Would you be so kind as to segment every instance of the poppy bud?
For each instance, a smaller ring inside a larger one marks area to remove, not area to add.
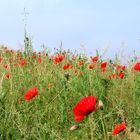
[[[103,110],[103,106],[104,106],[102,101],[100,99],[98,105],[99,109]]]
[[[79,126],[80,125],[76,124],[70,127],[70,131],[71,131],[75,130],[79,128]]]
[[[129,130],[129,132],[133,132],[134,131],[134,127],[130,127]]]

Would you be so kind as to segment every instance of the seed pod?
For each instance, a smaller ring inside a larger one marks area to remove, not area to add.
[[[79,128],[79,126],[80,125],[76,124],[70,127],[70,131],[71,131],[75,130]]]
[[[129,130],[129,132],[133,132],[134,131],[134,127],[130,127]]]
[[[104,106],[102,101],[100,99],[98,105],[99,109],[103,110],[103,108]]]

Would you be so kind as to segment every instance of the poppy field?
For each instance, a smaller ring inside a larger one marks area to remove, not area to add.
[[[136,60],[126,65],[117,60],[103,60],[99,54],[92,56],[86,56],[68,51],[59,50],[53,54],[49,54],[48,52],[33,52],[29,54],[26,54],[20,51],[15,51],[2,46],[0,48],[0,139],[3,140],[139,140],[140,138],[140,60]]]

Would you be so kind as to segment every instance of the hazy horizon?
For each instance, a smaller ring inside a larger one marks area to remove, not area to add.
[[[43,44],[50,49],[57,48],[60,46],[61,40],[63,43],[63,48],[66,49],[75,50],[79,51],[82,45],[85,48],[88,54],[93,55],[96,53],[96,48],[101,54],[107,49],[108,49],[104,57],[113,57],[117,53],[122,52],[126,55],[133,54],[134,49],[138,55],[140,52],[140,27],[139,29],[140,21],[139,15],[140,11],[140,0],[128,1],[124,0],[124,1],[119,0],[115,1],[108,0],[104,1],[98,0],[79,1],[81,0],[74,1],[66,0],[68,1],[60,0],[20,0],[22,1],[14,0],[10,1],[6,0],[1,2],[0,15],[1,20],[0,33],[0,44],[4,44],[8,46],[13,49],[19,49],[23,45],[24,37],[24,29],[25,21],[23,21],[24,17],[24,7],[28,13],[26,20],[26,29],[28,34],[32,37],[33,41],[33,46],[35,50],[41,50],[40,46]]]

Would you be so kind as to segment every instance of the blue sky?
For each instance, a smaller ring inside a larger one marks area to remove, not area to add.
[[[132,54],[135,49],[138,55],[140,52],[140,13],[140,0],[2,0],[0,2],[1,7],[0,10],[0,44],[5,44],[9,46],[14,49],[19,49],[23,44],[24,34],[23,9],[26,8],[26,11],[30,13],[27,17],[27,31],[30,36],[32,36],[33,40],[34,50],[40,50],[40,46],[44,43],[47,47],[51,49],[59,47],[61,40],[63,43],[63,48],[66,49],[76,50],[80,51],[83,45],[88,54],[93,55],[95,54],[95,50],[98,49],[101,54],[104,54],[104,57],[111,57],[118,53],[122,52],[127,55]]]

